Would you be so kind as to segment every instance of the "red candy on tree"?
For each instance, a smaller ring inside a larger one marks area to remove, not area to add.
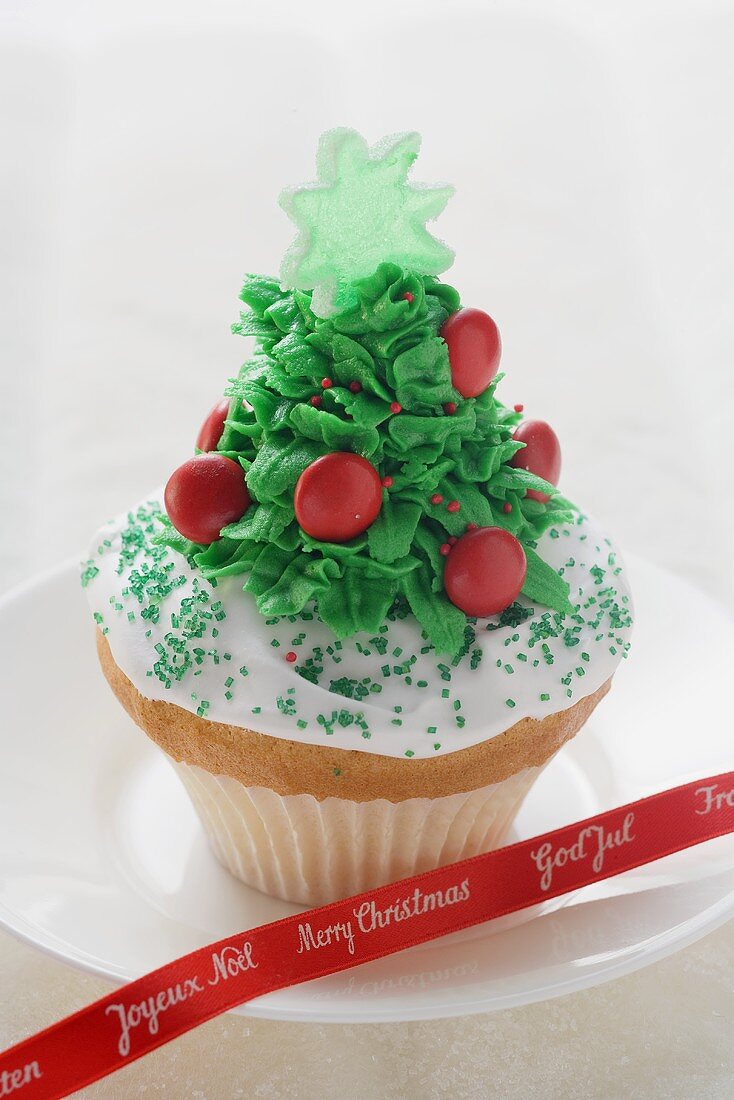
[[[512,466],[526,470],[542,478],[555,486],[559,481],[561,466],[561,453],[559,441],[555,433],[548,423],[540,420],[528,420],[519,426],[513,434],[513,440],[525,443],[525,447],[515,453],[510,461]],[[547,495],[536,490],[528,489],[526,497],[545,503],[551,498]]]
[[[363,533],[376,519],[382,505],[382,489],[380,477],[374,466],[361,456],[348,452],[335,452],[317,459],[304,470],[297,483],[294,496],[295,515],[301,528],[312,537],[320,540],[340,543],[348,541]]]
[[[197,449],[204,452],[210,452],[215,450],[223,433],[224,423],[228,414],[230,402],[228,398],[223,398],[213,407],[202,424],[196,442]]]
[[[463,308],[451,315],[442,326],[440,334],[448,346],[452,385],[465,398],[476,397],[485,391],[497,373],[501,355],[501,342],[498,328],[493,320],[487,313],[475,308]]]
[[[444,573],[444,586],[449,599],[467,615],[481,617],[502,613],[517,597],[525,580],[527,565],[525,553],[519,541],[502,527],[483,527],[466,533],[458,539],[447,558]]]
[[[190,459],[177,468],[167,482],[164,498],[166,512],[176,530],[186,538],[196,543],[207,544],[218,539],[222,528],[242,517],[252,502],[247,488],[242,467],[231,459],[216,453],[204,453]]]

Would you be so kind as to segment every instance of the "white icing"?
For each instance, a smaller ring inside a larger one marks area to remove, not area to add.
[[[576,627],[577,645],[566,645],[571,636],[535,637],[544,615],[552,623],[554,613],[538,605],[533,616],[518,625],[485,630],[498,619],[478,621],[475,642],[456,668],[428,647],[413,616],[387,623],[385,654],[365,633],[336,643],[329,629],[315,617],[310,621],[266,620],[257,610],[253,596],[243,590],[244,576],[222,577],[215,588],[171,548],[164,559],[171,567],[168,577],[183,580],[160,602],[158,623],[141,616],[149,598],[141,604],[134,592],[135,582],[152,562],[148,540],[137,523],[133,529],[142,546],[131,562],[121,563],[120,551],[130,516],[123,514],[102,527],[93,541],[87,590],[90,606],[106,635],[116,663],[144,696],[169,702],[214,720],[289,739],[393,756],[430,757],[462,749],[495,736],[525,717],[539,718],[567,708],[596,690],[612,675],[629,644],[631,597],[619,553],[589,518],[544,534],[538,551],[570,584],[572,603],[580,602],[583,626],[566,616],[562,630]],[[171,641],[181,637],[181,601],[197,594],[205,593],[197,605],[209,615],[203,638],[186,641],[187,650],[200,649],[180,680],[166,684],[152,671],[161,653],[171,656]],[[335,680],[360,685],[366,678],[382,687],[363,698],[348,698],[329,687]],[[298,671],[319,646],[325,652],[318,684],[308,681]],[[479,666],[472,669],[471,652],[482,650]],[[413,666],[394,671],[415,654]],[[295,664],[285,660],[289,651],[298,655]],[[210,604],[222,605],[213,615]],[[621,626],[615,608],[622,610]]]

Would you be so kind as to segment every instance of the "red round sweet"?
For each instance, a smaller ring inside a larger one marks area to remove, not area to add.
[[[165,509],[174,527],[186,538],[196,543],[207,544],[218,539],[222,528],[242,517],[251,503],[242,466],[223,455],[213,452],[198,455],[185,462],[174,471],[167,483],[164,495]]]
[[[215,450],[221,437],[224,427],[224,423],[228,414],[230,402],[227,397],[218,402],[211,410],[201,426],[196,442],[197,449],[204,452],[210,452]]]
[[[382,503],[382,489],[380,477],[374,466],[364,458],[350,452],[335,452],[321,457],[313,462],[303,471],[296,485],[294,500],[296,519],[303,530],[312,537],[320,540],[339,543],[349,541],[365,531],[377,517]]]
[[[463,308],[451,315],[442,326],[440,334],[448,346],[452,385],[465,398],[476,397],[485,391],[497,373],[501,355],[501,343],[499,331],[493,319],[484,311],[473,308]]]
[[[528,420],[521,424],[513,434],[513,440],[524,443],[525,447],[515,453],[510,461],[512,466],[526,470],[542,478],[555,486],[559,480],[561,468],[561,453],[559,441],[555,433],[548,423],[540,420]],[[526,496],[544,503],[551,499],[548,495],[536,490],[527,490]]]
[[[444,586],[449,599],[467,615],[481,617],[502,613],[517,597],[525,580],[527,565],[525,553],[519,541],[502,527],[483,527],[468,532],[459,538],[447,558],[444,573]]]

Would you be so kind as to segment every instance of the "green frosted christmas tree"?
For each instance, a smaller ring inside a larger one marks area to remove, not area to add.
[[[556,492],[561,457],[554,433],[543,421],[528,421],[496,400],[501,341],[493,320],[479,309],[463,309],[456,291],[436,278],[452,261],[452,252],[426,230],[453,192],[447,187],[417,187],[407,181],[420,144],[417,134],[400,135],[372,149],[352,130],[336,130],[320,139],[318,182],[286,192],[281,201],[300,231],[284,260],[280,277],[247,276],[240,296],[246,307],[233,331],[255,339],[255,350],[203,426],[197,455],[173,474],[166,489],[166,525],[160,539],[185,553],[209,579],[242,573],[244,586],[265,616],[295,615],[311,604],[337,637],[378,630],[389,614],[413,614],[437,652],[456,656],[475,617],[503,613],[521,596],[561,613],[572,613],[567,585],[536,551],[539,537],[548,527],[573,520],[573,507]]]

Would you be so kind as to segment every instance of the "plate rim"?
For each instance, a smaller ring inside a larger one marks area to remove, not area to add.
[[[555,999],[616,980],[646,968],[690,946],[734,919],[734,888],[728,895],[686,923],[687,931],[672,941],[668,940],[649,950],[631,952],[629,957],[608,962],[602,970],[593,970],[555,982],[552,986],[497,996],[488,1004],[478,999],[471,1004],[434,1004],[427,1006],[412,1005],[408,1010],[349,1011],[344,1001],[329,1012],[313,1011],[309,1008],[287,1008],[270,1005],[269,1001],[284,990],[279,989],[235,1006],[223,1013],[289,1022],[331,1024],[390,1023],[453,1018],[505,1010]],[[0,904],[0,927],[18,941],[72,968],[92,975],[110,983],[110,992],[144,976],[148,971],[130,978],[113,974],[102,964],[98,965],[68,953],[32,936],[7,920],[7,908]],[[348,973],[370,964],[371,960],[335,973]],[[590,888],[585,886],[573,896],[582,900]],[[318,978],[283,988],[316,983],[324,979]],[[438,942],[444,937],[436,937],[432,942]]]

